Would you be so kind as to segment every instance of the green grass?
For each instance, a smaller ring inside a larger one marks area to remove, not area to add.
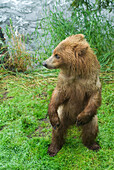
[[[51,141],[51,126],[47,114],[48,104],[53,90],[56,84],[57,76],[57,71],[48,72],[45,68],[45,70],[39,70],[35,72],[27,74],[7,72],[8,71],[0,71],[0,169],[3,170],[38,170],[45,170],[43,169],[50,170],[76,170],[80,169],[87,170],[97,170],[101,169],[112,170],[113,168],[113,147],[114,149],[113,142],[114,144],[113,135],[113,121],[113,101],[114,101],[112,92],[113,88],[112,79],[112,74],[101,74],[102,88],[102,105],[98,111],[99,125],[99,134],[97,138],[101,146],[101,150],[97,153],[89,150],[85,147],[83,145],[80,138],[80,133],[75,126],[70,129],[67,136],[65,144],[58,154],[54,157],[50,157],[47,153],[48,146]]]

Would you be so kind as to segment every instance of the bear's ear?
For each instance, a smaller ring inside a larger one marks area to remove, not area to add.
[[[77,35],[73,35],[65,39],[68,40],[69,43],[72,47],[76,45],[76,44],[82,42],[80,41],[84,41],[84,35],[82,34],[75,34]]]
[[[83,40],[84,39],[84,35],[82,34],[78,34],[74,35],[75,38],[79,40]]]
[[[78,54],[78,56],[82,56],[83,57],[86,53],[88,49],[89,46],[86,42],[86,44],[79,43],[81,44],[77,44],[75,47],[74,45],[73,49],[76,57]]]
[[[79,56],[82,56],[86,54],[88,48],[88,44],[84,44],[86,45],[80,46],[78,53]]]

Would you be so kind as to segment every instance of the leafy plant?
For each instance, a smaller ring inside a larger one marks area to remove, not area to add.
[[[75,9],[80,7],[81,5],[81,7],[84,6],[85,6],[87,10],[91,10],[93,6],[93,4],[96,5],[96,9],[99,11],[101,11],[103,9],[109,9],[109,11],[110,13],[113,9],[113,0],[95,0],[94,2],[91,0],[73,0],[72,4],[71,2],[71,7],[75,8]]]

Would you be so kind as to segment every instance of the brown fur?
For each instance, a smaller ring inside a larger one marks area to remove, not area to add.
[[[96,115],[98,107],[101,105],[101,84],[99,78],[100,66],[98,61],[95,55],[87,42],[82,34],[76,34],[78,35],[73,35],[67,38],[60,43],[55,49],[51,57],[46,60],[43,64],[46,67],[50,69],[60,69],[60,73],[59,73],[57,85],[52,95],[48,110],[49,118],[53,128],[52,135],[52,142],[48,149],[48,153],[52,156],[56,155],[56,154],[61,148],[64,142],[64,136],[69,126],[75,124],[82,127],[82,140],[85,146],[86,146],[90,149],[95,150],[99,150],[99,145],[95,143],[95,139],[97,135],[98,129],[97,117]]]

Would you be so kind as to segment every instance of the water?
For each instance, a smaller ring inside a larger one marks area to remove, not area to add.
[[[18,31],[23,33],[27,33],[31,34],[35,29],[38,22],[39,21],[43,18],[45,17],[45,9],[47,8],[51,8],[53,4],[54,5],[57,5],[59,9],[59,6],[67,4],[67,1],[65,0],[56,0],[56,2],[53,0],[0,0],[0,25],[4,30],[6,26],[7,25],[5,24],[10,25],[10,17],[12,20],[13,24],[15,28],[15,30],[19,30]]]
[[[38,24],[41,20],[45,18],[45,11],[50,9],[53,10],[53,6],[57,6],[57,8],[59,11],[62,5],[65,9],[69,9],[64,7],[69,4],[70,6],[70,3],[66,0],[0,0],[0,27],[2,27],[4,33],[5,31],[6,25],[10,26],[10,20],[11,18],[14,28],[15,32],[17,32],[17,31],[22,34],[25,35],[29,34],[31,39],[29,42],[29,39],[26,43],[26,49],[32,51],[34,51],[38,49],[38,48],[35,41],[36,38],[34,34],[33,36],[32,34],[35,30],[36,26],[38,25],[39,32],[42,33],[42,29],[40,28],[40,24]],[[8,40],[6,35],[5,34],[6,40],[7,44],[8,43],[7,39]]]

